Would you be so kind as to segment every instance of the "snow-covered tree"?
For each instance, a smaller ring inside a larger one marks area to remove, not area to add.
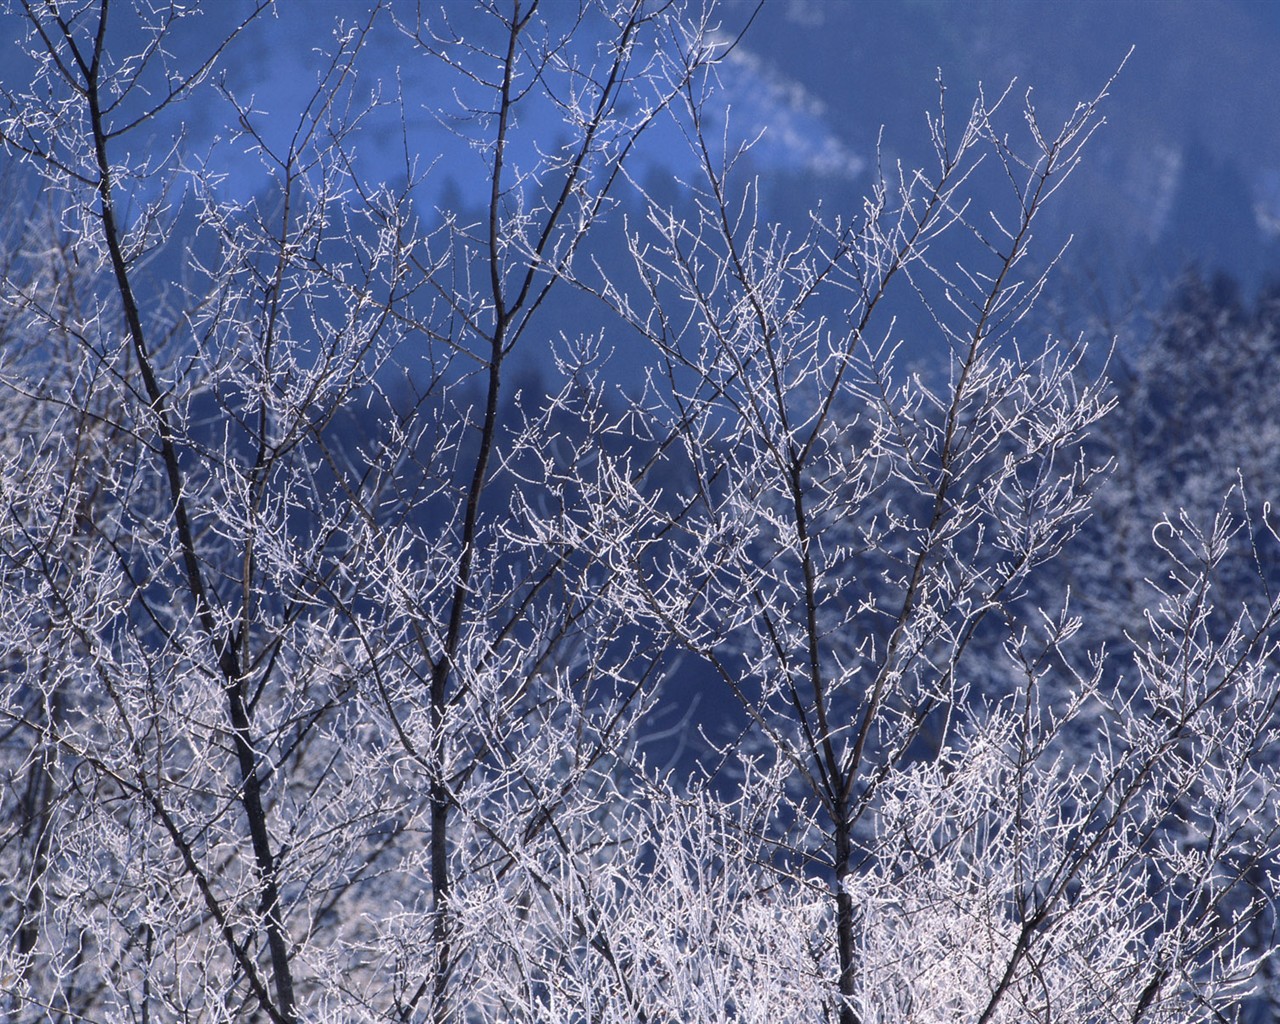
[[[1110,405],[1101,382],[1082,382],[1080,349],[1021,338],[1051,253],[1032,263],[1033,224],[1044,203],[1072,170],[1097,117],[1097,101],[1080,105],[1058,132],[1047,131],[1027,104],[1025,150],[999,120],[1010,96],[977,100],[958,132],[941,113],[932,125],[938,163],[931,172],[883,174],[859,214],[789,235],[763,221],[751,182],[734,183],[734,158],[705,139],[695,101],[684,113],[702,160],[697,219],[677,221],[657,206],[631,245],[644,296],[607,281],[598,291],[661,355],[630,411],[675,470],[659,504],[624,458],[601,461],[596,537],[621,608],[711,667],[744,711],[743,733],[721,753],[755,831],[718,856],[758,864],[757,900],[773,905],[778,889],[811,893],[793,912],[792,933],[805,936],[826,1015],[847,1024],[859,1021],[1192,1019],[1231,1004],[1254,966],[1236,942],[1266,901],[1250,875],[1272,843],[1275,599],[1262,587],[1226,610],[1226,629],[1211,627],[1217,571],[1235,525],[1172,520],[1160,528],[1170,577],[1143,607],[1146,622],[1093,622],[1102,639],[1143,628],[1128,664],[1071,643],[1081,626],[1055,567],[1087,518],[1098,472],[1080,444]],[[914,299],[929,311],[937,332],[932,367],[903,365],[892,314]],[[977,218],[963,199],[983,158],[1007,178],[1009,204]],[[742,1017],[740,986],[727,984],[718,1020]]]
[[[1258,968],[1244,941],[1272,893],[1265,857],[1274,823],[1275,601],[1262,584],[1215,611],[1215,573],[1235,526],[1173,519],[1159,528],[1169,567],[1135,621],[1080,622],[1057,573],[1088,519],[1101,469],[1082,444],[1110,408],[1104,381],[1081,382],[1082,348],[1034,337],[1029,317],[1052,257],[1031,230],[1099,123],[1100,95],[1052,131],[1011,91],[930,120],[936,165],[880,170],[862,208],[791,234],[771,225],[728,126],[709,117],[717,61],[737,44],[730,16],[676,3],[483,3],[476,10],[378,7],[337,28],[297,109],[269,117],[226,60],[271,10],[245,3],[226,33],[180,3],[27,2],[0,120],[5,154],[39,174],[42,197],[3,267],[0,615],[5,624],[0,741],[0,1012],[13,1021],[908,1021],[1197,1020],[1231,1013]],[[646,715],[693,664],[736,710],[691,769],[665,774],[645,763]],[[681,215],[656,200],[637,153],[683,138]],[[894,317],[911,303],[927,311],[931,336],[900,341]],[[983,176],[1005,181],[1008,202],[978,216],[970,202]],[[184,111],[221,109],[226,136],[200,142]],[[461,143],[438,169],[421,109]],[[620,381],[608,352],[625,344],[645,379]],[[521,386],[517,366],[540,365],[544,389]],[[1109,635],[1134,637],[1117,660],[1102,645]]]

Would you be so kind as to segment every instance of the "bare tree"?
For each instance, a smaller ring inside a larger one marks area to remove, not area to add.
[[[472,968],[483,961],[450,907],[480,885],[511,908],[550,901],[610,957],[598,924],[558,899],[555,862],[589,840],[572,822],[591,820],[653,675],[569,553],[512,539],[507,510],[486,497],[495,479],[520,474],[520,452],[546,450],[558,426],[537,414],[516,427],[500,422],[508,357],[538,325],[549,293],[603,211],[628,154],[681,82],[714,55],[705,27],[667,6],[590,7],[543,16],[537,3],[487,8],[456,32],[446,18],[400,25],[378,10],[337,33],[313,93],[284,137],[213,68],[261,6],[188,68],[174,64],[187,12],[175,4],[124,9],[105,3],[27,6],[32,83],[7,95],[4,142],[42,174],[67,256],[92,293],[82,307],[53,301],[43,264],[12,269],[5,295],[29,352],[9,366],[10,391],[40,413],[39,426],[13,423],[17,444],[6,461],[5,608],[15,612],[5,701],[14,785],[27,791],[10,818],[26,859],[13,896],[12,1014],[190,1019],[448,1019],[504,1012]],[[408,155],[395,189],[357,176],[355,134],[380,105],[356,79],[365,40],[398,29],[421,59],[441,65],[460,83],[451,121],[474,147],[487,184],[481,220],[420,217],[412,202],[422,176]],[[237,129],[228,145],[257,156],[271,182],[249,199],[224,186],[217,157],[140,144],[143,131],[180,132],[177,105],[200,87],[217,90]],[[199,223],[180,278],[157,281],[148,264],[176,256],[175,221],[189,207]],[[555,147],[521,127],[525,111],[554,114],[562,136]],[[72,386],[34,386],[49,364]],[[143,49],[117,52],[116,22]],[[185,209],[172,195],[187,181]]]
[[[1103,381],[1081,382],[1082,348],[1025,339],[1052,249],[1032,272],[1032,226],[1099,122],[1100,95],[1050,133],[1027,102],[1025,148],[1001,124],[1013,97],[979,98],[956,129],[943,107],[931,122],[936,167],[881,171],[861,212],[792,234],[770,226],[727,130],[716,143],[704,119],[716,64],[737,45],[708,11],[674,4],[482,4],[474,11],[377,8],[335,32],[300,111],[271,119],[221,67],[240,36],[271,13],[253,4],[211,42],[179,4],[23,3],[30,82],[9,87],[0,126],[6,150],[40,173],[47,213],[16,246],[3,276],[5,433],[0,451],[0,615],[4,616],[2,1010],[12,1020],[337,1021],[1182,1020],[1230,1012],[1256,966],[1238,943],[1270,891],[1256,881],[1266,830],[1241,828],[1250,815],[1274,822],[1275,601],[1264,592],[1210,628],[1215,573],[1231,524],[1165,523],[1173,576],[1154,597],[1128,669],[1070,645],[1081,627],[1053,572],[1088,517],[1098,472],[1080,443],[1109,408]],[[648,768],[636,738],[680,657],[709,665],[742,727],[687,779]],[[656,121],[689,141],[690,218],[654,203],[628,168]],[[461,141],[468,183],[457,202],[432,210],[417,116],[421,106]],[[892,320],[906,301],[929,313],[935,365],[909,369]],[[193,146],[181,113],[192,95],[221,105],[231,137]],[[609,341],[649,347],[646,381],[615,384],[607,353]],[[382,176],[365,173],[361,151],[396,124],[403,164]],[[985,175],[1006,183],[1008,204],[977,217],[969,201]],[[516,386],[515,359],[533,349],[545,365],[546,393]],[[606,331],[565,332],[558,304],[590,304]],[[226,175],[249,156],[267,180],[255,193]]]
[[[1274,803],[1275,598],[1258,587],[1218,631],[1207,626],[1230,520],[1199,530],[1190,518],[1160,524],[1170,581],[1151,595],[1146,623],[1094,622],[1114,637],[1146,627],[1126,670],[1099,647],[1082,654],[1070,644],[1080,625],[1052,565],[1086,520],[1100,465],[1090,466],[1080,442],[1109,408],[1103,381],[1081,383],[1082,350],[1054,343],[1028,350],[1018,339],[1054,254],[1028,273],[1035,217],[1076,164],[1104,97],[1080,105],[1057,133],[1044,130],[1028,95],[1025,150],[998,123],[1010,95],[977,101],[957,133],[942,109],[932,125],[937,164],[932,172],[882,174],[860,216],[789,234],[762,221],[753,183],[734,181],[735,154],[712,145],[691,91],[683,114],[702,166],[693,221],[654,205],[630,243],[644,297],[616,282],[586,283],[653,345],[660,362],[631,406],[676,481],[658,502],[653,467],[602,461],[597,536],[618,606],[711,667],[748,717],[744,733],[721,753],[740,778],[735,832],[715,823],[697,857],[725,868],[689,883],[718,891],[684,899],[691,917],[719,900],[768,921],[789,894],[787,938],[771,944],[773,979],[797,976],[797,949],[811,952],[809,1004],[799,1013],[780,989],[762,1019],[914,1020],[1199,1019],[1232,1004],[1254,964],[1238,940],[1268,898],[1245,879],[1267,851]],[[697,1019],[749,1019],[741,979],[758,960],[722,918],[677,990],[700,990],[727,941],[740,969]],[[914,299],[931,314],[945,365],[908,371],[899,357],[893,314]],[[966,199],[984,160],[1007,182],[1009,203],[977,218]],[[1043,612],[1027,594],[1058,579],[1058,591]]]

